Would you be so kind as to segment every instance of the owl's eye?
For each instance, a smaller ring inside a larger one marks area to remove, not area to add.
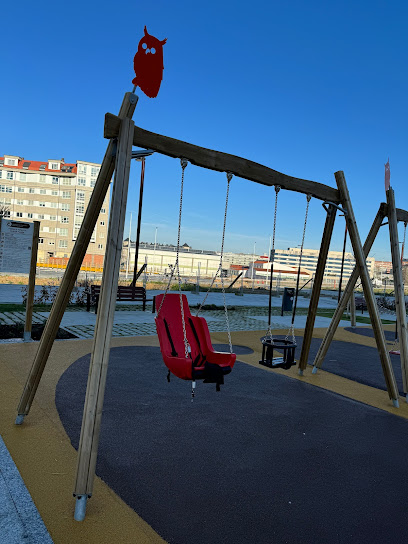
[[[152,47],[150,51],[152,53],[150,54],[155,54],[156,51],[154,47]]]
[[[142,43],[142,48],[145,49],[147,48],[147,44],[146,43]]]

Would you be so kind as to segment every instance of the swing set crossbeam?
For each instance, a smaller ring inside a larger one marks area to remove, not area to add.
[[[279,185],[284,189],[310,195],[320,200],[332,202],[336,204],[340,203],[339,190],[318,182],[292,177],[255,162],[233,155],[205,148],[145,130],[135,125],[133,141],[133,146],[144,147],[174,158],[184,158],[194,165],[221,172],[230,172],[236,176],[267,186]],[[108,139],[116,138],[120,129],[121,119],[110,113],[105,114],[104,137]]]

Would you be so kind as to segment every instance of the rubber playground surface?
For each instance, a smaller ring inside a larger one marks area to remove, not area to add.
[[[269,369],[259,365],[262,331],[232,332],[238,362],[217,394],[214,384],[197,384],[195,402],[191,403],[190,383],[172,378],[168,384],[156,337],[113,338],[111,350],[94,494],[88,502],[86,518],[81,524],[73,520],[74,501],[72,494],[79,436],[92,340],[56,341],[30,414],[20,428],[14,425],[16,407],[36,349],[36,343],[0,345],[0,433],[54,542],[137,543],[211,544],[226,543],[312,543],[387,542],[405,537],[406,509],[404,493],[408,472],[405,460],[408,443],[408,406],[402,397],[399,409],[393,407],[385,388],[379,356],[368,329],[360,327],[352,331],[339,329],[319,374],[313,376],[309,367],[301,378],[294,367],[288,371]],[[325,329],[315,329],[309,363],[317,350]],[[225,350],[226,333],[212,333],[213,344]],[[391,358],[400,392],[402,387],[398,355]],[[298,344],[296,355],[300,356],[301,331],[297,331]],[[392,344],[392,326],[388,326],[387,340]]]

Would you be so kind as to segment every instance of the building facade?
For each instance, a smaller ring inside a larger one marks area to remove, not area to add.
[[[100,169],[100,164],[83,161],[72,163],[65,163],[64,159],[43,161],[30,161],[17,156],[5,155],[0,160],[0,205],[7,209],[5,216],[16,220],[40,222],[40,237],[38,249],[38,263],[47,263],[56,258],[66,258],[70,256]],[[108,191],[87,251],[88,262],[94,257],[104,255],[106,249],[109,205],[109,191]]]

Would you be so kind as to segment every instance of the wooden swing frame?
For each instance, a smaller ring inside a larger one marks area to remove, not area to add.
[[[343,171],[334,173],[338,189],[316,182],[292,177],[246,159],[197,146],[135,127],[132,118],[139,97],[130,92],[125,94],[118,116],[106,113],[104,135],[109,141],[96,183],[63,278],[52,307],[19,403],[16,424],[22,424],[31,407],[61,321],[111,181],[112,176],[115,171],[108,231],[108,242],[105,256],[99,308],[94,337],[78,454],[78,462],[74,494],[76,498],[75,519],[79,521],[84,520],[87,499],[92,495],[95,471],[114,315],[121,249],[123,236],[132,149],[132,145],[151,149],[167,156],[187,159],[191,163],[211,170],[230,172],[236,176],[268,186],[280,185],[284,189],[310,195],[324,202],[327,213],[309,308],[299,367],[301,375],[307,363],[324,272],[337,209],[340,205],[345,213],[348,229],[356,260],[356,267],[361,280],[375,334],[389,396],[394,406],[398,406],[398,391],[364,255]]]
[[[386,225],[383,220],[388,219],[389,232],[395,295],[397,328],[400,345],[400,358],[404,393],[408,403],[408,350],[407,321],[401,259],[400,258],[398,234],[398,222],[408,223],[408,211],[396,208],[394,191],[391,187],[386,193],[387,203],[381,203],[363,247],[365,258],[369,253],[381,227]],[[355,315],[354,294],[354,288],[359,276],[357,265],[353,271],[344,290],[329,326],[317,353],[314,362],[313,374],[315,374],[322,365],[340,321],[349,301],[351,302],[352,316]],[[373,329],[376,323],[372,323]]]

